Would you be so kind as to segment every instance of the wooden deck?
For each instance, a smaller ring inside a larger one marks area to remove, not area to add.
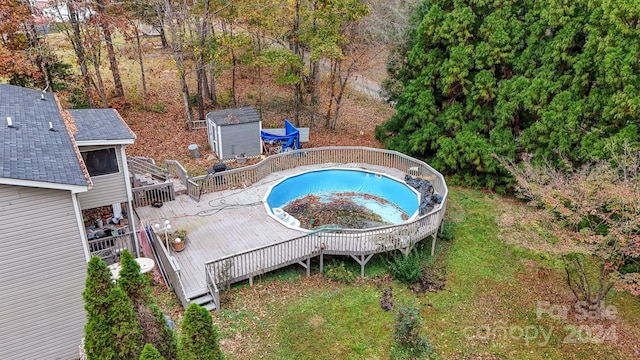
[[[306,232],[288,228],[268,215],[262,200],[270,186],[283,178],[308,170],[331,168],[358,168],[387,174],[401,180],[405,177],[401,170],[372,165],[351,163],[353,164],[326,164],[305,166],[273,173],[249,187],[203,194],[199,202],[186,195],[177,196],[174,201],[166,202],[160,209],[148,206],[136,208],[136,211],[142,223],[151,226],[156,223],[161,223],[167,218],[175,229],[184,229],[188,231],[188,240],[185,250],[179,253],[171,251],[181,270],[181,277],[186,296],[202,293],[206,288],[205,263],[211,261],[250,250],[286,241],[304,235]]]

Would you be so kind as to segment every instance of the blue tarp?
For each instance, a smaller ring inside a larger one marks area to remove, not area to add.
[[[265,131],[261,131],[261,136],[263,141],[268,142],[280,142],[282,145],[282,152],[289,148],[293,150],[300,148],[299,131],[296,127],[291,124],[287,119],[284,120],[285,126],[285,135],[279,135],[271,134]]]

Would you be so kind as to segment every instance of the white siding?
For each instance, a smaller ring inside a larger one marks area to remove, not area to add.
[[[0,185],[0,359],[69,359],[77,357],[77,347],[83,335],[83,330],[86,320],[82,295],[86,274],[86,260],[72,201],[72,194],[68,191]]]
[[[82,209],[89,209],[102,206],[110,205],[116,203],[127,202],[127,193],[125,179],[125,173],[123,170],[123,161],[120,150],[120,146],[115,146],[117,158],[119,169],[119,173],[91,177],[93,188],[87,192],[79,193],[78,196]],[[108,148],[113,146],[104,146],[102,147],[93,146],[89,147],[80,147],[80,151],[87,151]]]

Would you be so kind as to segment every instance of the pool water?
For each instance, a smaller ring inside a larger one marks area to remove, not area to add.
[[[273,208],[283,208],[296,201],[311,195],[319,201],[329,204],[340,200],[344,200],[362,207],[379,216],[383,223],[392,224],[402,223],[413,217],[417,216],[420,198],[417,192],[403,182],[382,174],[360,170],[350,169],[326,169],[306,172],[286,178],[271,187],[264,199],[266,208],[273,214]]]

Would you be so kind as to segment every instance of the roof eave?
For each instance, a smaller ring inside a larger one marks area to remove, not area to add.
[[[113,145],[129,145],[134,144],[135,139],[118,139],[116,140],[76,140],[77,147],[78,146],[92,146]]]
[[[0,184],[9,185],[28,187],[43,188],[59,190],[66,190],[75,193],[85,192],[89,191],[90,187],[89,185],[80,185],[68,184],[54,183],[38,181],[17,179],[7,178],[0,178]]]

